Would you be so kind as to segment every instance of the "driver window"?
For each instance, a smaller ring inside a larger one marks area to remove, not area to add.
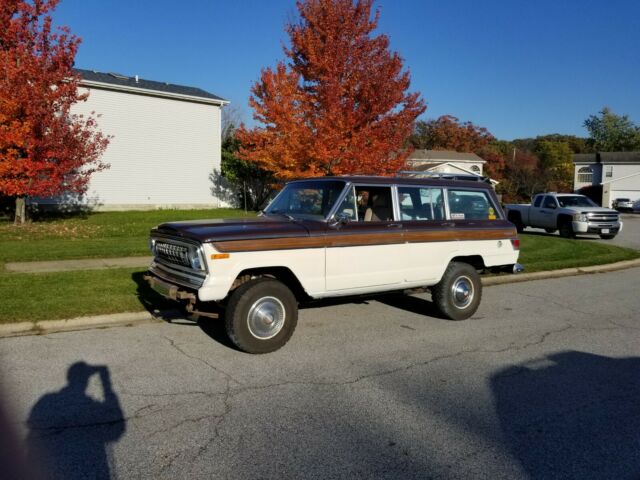
[[[377,222],[392,221],[394,218],[392,203],[391,187],[365,186],[356,186],[355,191],[358,213],[358,220],[366,222]]]
[[[543,204],[543,208],[553,208],[557,207],[556,201],[555,201],[554,197],[548,196],[546,196]]]

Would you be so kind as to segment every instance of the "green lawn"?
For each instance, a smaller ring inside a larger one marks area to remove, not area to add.
[[[148,288],[142,279],[143,269],[114,269],[104,270],[41,274],[0,274],[0,323],[65,318],[70,318],[78,316],[143,310],[147,306],[161,309],[176,306],[172,302],[164,300]],[[521,239],[521,261],[529,272],[607,263],[640,257],[640,252],[586,240],[568,240],[553,236],[522,234]],[[140,226],[140,241],[143,241],[142,230],[145,226]]]
[[[610,245],[585,238],[572,240],[544,234],[524,233],[519,235],[521,242],[521,253],[518,261],[525,266],[525,272],[532,272],[593,265],[598,265],[632,259],[640,257],[640,251]]]
[[[236,209],[210,209],[208,210],[165,210],[91,213],[84,216],[78,216],[62,219],[54,219],[34,222],[23,226],[14,226],[6,221],[0,224],[0,269],[2,263],[17,261],[59,260],[83,258],[100,258],[148,255],[148,235],[151,228],[163,222],[185,220],[213,218],[224,218],[244,216],[255,216],[254,212],[246,213]]]

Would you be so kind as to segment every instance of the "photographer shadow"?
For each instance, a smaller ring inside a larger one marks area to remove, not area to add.
[[[91,366],[84,362],[76,362],[67,371],[68,384],[58,391],[45,394],[37,402],[31,410],[27,424],[29,428],[27,443],[29,463],[45,473],[46,478],[83,479],[107,479],[111,477],[108,446],[118,441],[126,431],[126,424],[118,397],[113,390],[107,366]],[[98,374],[101,383],[103,400],[96,400],[87,394],[90,378]]]

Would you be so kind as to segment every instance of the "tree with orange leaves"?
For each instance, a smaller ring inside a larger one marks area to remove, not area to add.
[[[471,122],[460,122],[457,117],[450,115],[444,115],[438,118],[425,121],[420,121],[416,123],[414,132],[410,139],[413,146],[418,149],[439,150],[450,150],[460,152],[479,152],[491,142],[495,138],[486,128],[477,126]]]
[[[409,93],[410,78],[399,55],[389,50],[389,38],[385,35],[374,35],[380,12],[376,10],[372,17],[372,0],[298,0],[299,21],[285,27],[290,39],[290,47],[284,49],[289,62],[280,61],[275,68],[264,69],[258,82],[253,86],[250,105],[254,110],[254,117],[261,125],[250,130],[241,127],[237,134],[242,145],[240,156],[261,166],[282,179],[323,175],[352,174],[394,174],[404,163],[412,148],[406,144],[415,120],[426,108],[418,93]]]
[[[72,70],[74,59],[80,40],[64,28],[54,31],[50,14],[60,0],[1,0],[0,5],[0,194],[16,198],[16,222],[25,222],[25,196],[51,196],[66,192],[79,193],[84,190],[91,174],[108,167],[98,160],[109,142],[98,130],[95,117],[83,118],[71,114],[70,109],[75,102],[86,100],[87,95],[78,91],[79,76]]]

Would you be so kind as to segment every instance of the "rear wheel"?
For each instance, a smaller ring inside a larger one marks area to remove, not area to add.
[[[273,352],[285,345],[293,333],[297,324],[298,311],[296,298],[288,287],[279,281],[269,278],[258,278],[241,285],[232,293],[225,311],[225,326],[228,337],[240,350],[256,354]]]
[[[545,228],[545,232],[548,233],[555,233],[557,229],[549,228]]]
[[[467,319],[475,313],[480,303],[482,292],[482,287],[479,275],[474,267],[465,263],[455,262],[451,262],[448,266],[440,282],[431,288],[433,301],[438,310],[443,316],[452,320],[462,320]]]
[[[564,220],[560,225],[559,230],[560,236],[561,236],[565,238],[575,238],[575,233],[574,233],[572,225],[570,221]]]

